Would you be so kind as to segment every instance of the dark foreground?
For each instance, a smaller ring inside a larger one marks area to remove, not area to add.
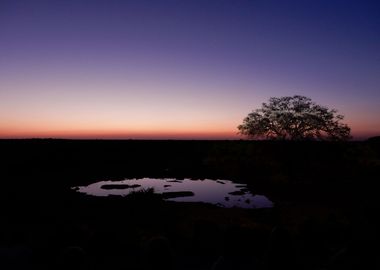
[[[379,208],[377,184],[380,173],[380,140],[344,143],[301,142],[199,141],[76,141],[54,140],[1,140],[0,238],[0,269],[287,269],[375,269],[379,267]],[[122,179],[126,177],[176,177],[227,179],[247,183],[252,191],[269,197],[275,204],[274,209],[225,209],[210,205],[166,202],[158,195],[148,192],[141,192],[125,198],[118,197],[98,198],[80,195],[72,191],[70,187],[107,179]]]

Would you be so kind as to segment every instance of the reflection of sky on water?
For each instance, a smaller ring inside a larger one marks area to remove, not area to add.
[[[168,200],[182,202],[203,202],[210,203],[226,207],[259,208],[273,207],[273,203],[264,196],[262,195],[254,195],[247,190],[241,195],[232,195],[228,193],[239,191],[247,187],[246,185],[237,183],[227,180],[220,180],[216,181],[207,179],[203,180],[197,180],[185,179],[181,180],[175,179],[160,179],[145,178],[141,179],[128,179],[120,181],[101,181],[85,186],[78,187],[78,191],[84,193],[91,195],[98,196],[119,195],[123,196],[127,195],[132,191],[138,191],[142,189],[153,188],[156,193],[171,192],[190,191],[194,193],[194,196],[188,197],[180,197],[168,199]],[[106,185],[121,185],[119,184],[136,185],[140,185],[139,187],[120,189],[102,189],[101,186]]]

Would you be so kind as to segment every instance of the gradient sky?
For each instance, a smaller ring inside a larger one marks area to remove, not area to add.
[[[352,129],[352,134],[358,138],[380,134],[380,1],[318,0],[287,1],[255,0],[246,1],[232,0],[133,1],[121,0],[44,0],[0,0],[0,138],[50,137],[71,138],[186,138],[194,139],[237,138],[237,127],[248,113],[273,96],[304,95],[323,105],[338,109]]]

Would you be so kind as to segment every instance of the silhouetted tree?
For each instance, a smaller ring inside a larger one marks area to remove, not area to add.
[[[263,103],[261,109],[257,109],[248,114],[248,115],[238,127],[240,134],[255,138],[279,139],[288,140],[304,140],[308,139],[329,140],[346,140],[350,138],[350,129],[347,125],[340,122],[344,117],[341,115],[337,114],[337,110],[318,105],[309,98],[304,96],[295,95],[291,97],[270,98],[268,103]]]

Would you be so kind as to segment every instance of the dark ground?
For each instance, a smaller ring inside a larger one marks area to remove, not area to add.
[[[0,269],[284,269],[375,269],[379,266],[379,208],[377,183],[380,173],[380,139],[373,139],[368,141],[343,143],[321,142],[229,141],[100,141],[51,140],[0,140],[0,170]],[[176,203],[163,201],[160,196],[147,192],[124,198],[118,197],[96,198],[75,193],[70,187],[107,179],[119,180],[128,177],[173,177],[225,179],[247,183],[252,192],[265,195],[275,203],[274,209],[226,209],[199,203]]]

